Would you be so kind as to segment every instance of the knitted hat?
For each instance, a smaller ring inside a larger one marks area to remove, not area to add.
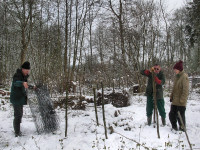
[[[183,62],[181,60],[175,64],[173,68],[174,69],[178,69],[176,70],[182,71],[183,69]]]
[[[30,63],[27,61],[23,63],[21,67],[21,68],[26,69],[28,69],[29,71],[30,67]]]

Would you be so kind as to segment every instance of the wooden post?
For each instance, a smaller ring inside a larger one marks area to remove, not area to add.
[[[115,93],[115,79],[113,79],[113,93]]]
[[[152,73],[152,77],[153,91],[154,106],[154,110],[155,114],[154,112],[155,115],[153,116],[156,116],[157,128],[158,139],[159,137],[160,139],[159,126],[159,122],[158,115],[157,106],[156,91],[155,75],[154,71],[153,70]]]
[[[82,94],[82,92],[81,89],[82,91],[81,87],[81,83],[80,82],[81,82],[79,78],[79,91],[80,89],[79,93],[80,91],[80,97]]]
[[[127,75],[127,88],[129,88],[129,75]]]
[[[180,120],[185,133],[187,138],[187,140],[189,144],[191,150],[192,150],[192,146],[189,140],[188,134],[187,134],[185,125],[184,124],[181,116],[179,111],[178,110],[178,115]]]
[[[94,97],[94,101],[95,113],[96,118],[97,126],[99,126],[98,117],[97,110],[96,97],[96,90],[97,89],[93,88]]]
[[[97,82],[97,92],[99,89],[99,84]]]
[[[124,77],[121,77],[122,81],[123,91],[124,93]]]
[[[155,76],[155,74],[156,73],[152,72],[152,79],[153,93],[154,107],[153,115],[154,129],[155,127],[156,121],[155,117],[156,119],[156,107],[157,103],[155,106],[156,99],[155,101],[156,95],[156,85],[154,80]]]
[[[156,115],[155,109],[156,111],[155,106],[154,104],[153,118],[154,126],[155,129],[156,119],[155,121]],[[154,100],[154,102],[155,102],[155,101]]]
[[[66,95],[65,108],[65,122],[66,120],[65,125],[65,137],[67,137],[67,133],[68,123],[68,113],[67,115],[68,111],[68,86],[69,88],[68,84],[69,84],[67,81],[66,88]]]
[[[101,81],[102,93],[102,106],[103,120],[104,124],[105,134],[106,139],[108,139],[107,134],[106,121],[105,116],[104,103],[104,93],[103,84]]]
[[[119,76],[119,90],[121,88],[120,83],[121,85],[121,78]]]

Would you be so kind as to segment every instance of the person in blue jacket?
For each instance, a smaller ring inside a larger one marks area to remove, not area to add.
[[[20,130],[20,124],[22,119],[23,113],[23,105],[26,105],[27,103],[27,97],[26,90],[28,87],[28,79],[30,71],[30,63],[27,61],[22,64],[20,69],[17,69],[15,75],[14,73],[11,89],[10,102],[12,103],[14,110],[14,116],[13,125],[15,133],[15,137],[21,136],[22,134]]]

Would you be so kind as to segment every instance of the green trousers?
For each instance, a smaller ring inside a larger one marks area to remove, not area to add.
[[[147,102],[146,109],[147,117],[149,117],[153,114],[154,104],[153,96],[147,96]],[[158,99],[157,102],[157,106],[159,113],[162,118],[166,118],[166,114],[164,106],[165,102],[164,104],[164,99]]]

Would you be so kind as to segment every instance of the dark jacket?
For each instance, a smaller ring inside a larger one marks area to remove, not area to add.
[[[23,86],[23,82],[27,82],[28,77],[29,77],[28,75],[26,76],[23,75],[22,70],[23,69],[17,69],[16,73],[14,74],[11,88],[10,102],[14,105],[26,105],[27,103],[27,97],[25,87]]]
[[[170,97],[172,101],[172,105],[181,106],[186,106],[188,96],[189,92],[189,82],[188,75],[183,71],[178,74],[177,74],[175,78],[174,83],[173,89]]]
[[[162,71],[161,71],[155,76],[157,76],[160,81],[161,79],[161,84],[159,85],[160,84],[156,84],[156,96],[157,100],[159,99],[163,99],[163,89],[162,87],[165,83],[165,77]],[[152,73],[151,73],[148,75],[147,75],[143,72],[146,70],[141,70],[141,74],[148,77],[148,81],[146,89],[146,95],[149,96],[153,96],[153,90],[152,77]]]

